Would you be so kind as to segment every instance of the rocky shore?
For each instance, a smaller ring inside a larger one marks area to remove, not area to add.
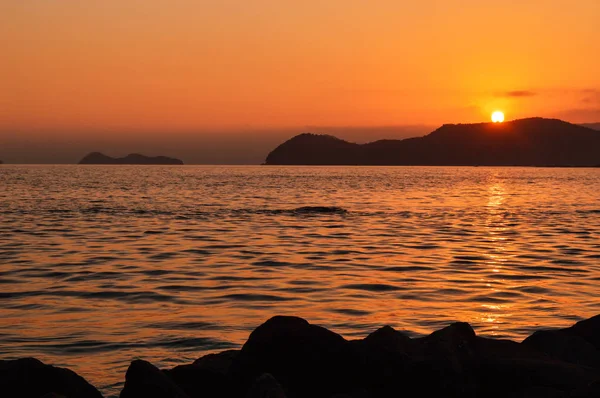
[[[456,323],[422,338],[412,338],[387,326],[377,330],[361,340],[350,341],[331,331],[300,318],[275,316],[254,330],[242,349],[207,355],[190,364],[162,370],[143,360],[133,360],[126,373],[121,398],[202,398],[206,397],[287,398],[311,397],[320,398],[425,397],[476,397],[567,398],[600,397],[600,314],[565,329],[536,332],[521,343],[478,337],[468,323]],[[63,397],[72,398],[103,397],[98,390],[71,370],[50,366],[32,358],[0,361],[0,397]]]

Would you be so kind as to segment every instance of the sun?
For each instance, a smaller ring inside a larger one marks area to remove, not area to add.
[[[502,123],[505,119],[504,113],[500,111],[496,111],[492,113],[491,118],[493,123]]]

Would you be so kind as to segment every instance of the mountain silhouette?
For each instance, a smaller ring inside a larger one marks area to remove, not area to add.
[[[596,123],[588,123],[582,124],[580,125],[591,129],[598,130],[600,131],[600,122]]]
[[[344,141],[332,136],[306,133],[296,136],[279,146],[267,156],[266,164],[271,165],[464,165],[515,166],[597,166],[600,162],[600,132],[589,128],[554,119],[530,118],[501,123],[459,124],[448,124],[423,137],[400,140],[382,140],[364,144],[357,144]]]
[[[151,157],[139,154],[130,154],[121,158],[113,158],[98,152],[92,152],[84,157],[78,164],[94,164],[117,165],[184,165],[183,161],[173,158],[163,156]]]

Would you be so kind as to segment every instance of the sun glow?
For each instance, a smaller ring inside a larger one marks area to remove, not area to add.
[[[504,113],[500,111],[495,111],[494,113],[493,111],[491,118],[493,123],[501,123],[505,120]]]

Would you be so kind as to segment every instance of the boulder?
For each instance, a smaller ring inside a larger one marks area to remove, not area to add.
[[[564,332],[574,336],[578,336],[584,339],[596,347],[597,350],[600,350],[600,315],[597,315],[589,319],[583,320],[577,323],[571,327],[563,330]]]
[[[63,396],[67,398],[101,398],[102,396],[99,391],[82,377],[68,369],[47,365],[34,358],[24,358],[15,360],[0,360],[0,395],[6,397],[38,398],[45,396]]]
[[[190,364],[162,371],[146,361],[138,360],[131,362],[120,398],[302,398],[306,397],[327,398],[445,397],[468,398],[484,397],[499,398],[510,397],[533,398],[585,398],[600,397],[600,364],[598,352],[600,316],[583,321],[566,329],[536,332],[522,343],[479,337],[468,323],[456,323],[423,337],[414,339],[388,326],[379,329],[361,340],[347,341],[340,335],[296,317],[278,316],[270,319],[252,332],[242,349],[207,355]],[[100,393],[82,378],[69,370],[46,365],[32,358],[0,362],[0,396],[58,398],[101,397]]]
[[[240,351],[238,350],[229,350],[218,353],[208,354],[194,361],[194,365],[198,366],[201,368],[215,371],[216,372],[225,375],[229,374],[230,369],[233,362],[238,355]]]
[[[130,365],[126,373],[124,389],[121,391],[120,398],[189,398],[175,382],[166,374],[147,361],[141,360],[134,360]]]
[[[405,378],[414,363],[408,354],[411,349],[413,342],[408,336],[386,325],[361,340],[350,341],[355,357],[359,358],[355,366],[359,373],[356,377],[357,389],[353,391],[336,395],[338,397],[379,397],[392,396],[399,391],[405,391],[410,390],[410,381]]]
[[[412,392],[428,396],[467,397],[475,396],[476,392],[476,354],[475,350],[476,334],[468,323],[454,323],[449,326],[422,338],[414,339],[411,348],[408,353],[413,362],[407,370],[407,379],[410,383]]]
[[[181,365],[165,372],[170,378],[188,397],[192,398],[211,397],[228,398],[233,396],[233,392],[230,378],[225,374],[213,369],[208,369],[196,364]]]
[[[362,341],[365,347],[370,350],[384,352],[405,353],[411,344],[411,338],[407,335],[394,329],[389,326],[385,326],[370,334]]]
[[[257,378],[247,394],[247,398],[286,398],[285,392],[281,386],[273,376],[269,374],[264,374]]]
[[[535,387],[529,388],[509,395],[517,398],[566,398],[569,396],[566,393],[558,390],[546,387]]]
[[[568,398],[596,398],[600,397],[600,379],[588,385],[578,389],[571,394]]]
[[[310,324],[305,320],[297,317],[277,316],[270,319],[253,331],[232,365],[232,374],[242,394],[246,392],[258,377],[265,373],[271,374],[282,386],[288,397],[329,397],[335,393],[346,392],[356,380],[355,376],[356,368],[348,342],[341,336],[322,327]]]
[[[542,352],[555,359],[571,363],[600,368],[600,352],[592,343],[576,334],[572,334],[562,330],[556,330],[554,331],[538,331],[523,341],[523,345],[529,346],[538,351]]]
[[[476,374],[479,396],[499,397],[514,396],[518,392],[531,394],[536,391],[552,390],[558,393],[567,393],[581,386],[587,385],[596,378],[596,370],[587,367],[556,360],[542,352],[537,351],[528,345],[504,340],[477,338],[475,347],[477,356],[476,369]]]

